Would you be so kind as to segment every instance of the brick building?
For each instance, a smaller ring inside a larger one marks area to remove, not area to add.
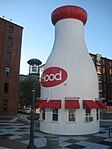
[[[18,111],[18,85],[19,77],[20,61],[21,49],[22,37],[22,33],[23,27],[20,26],[13,23],[2,18],[0,18],[0,115],[16,115]]]
[[[108,107],[109,106],[111,105],[112,107],[112,60],[105,57],[103,57],[99,54],[93,55],[95,54],[90,54],[94,62],[96,69],[99,81],[99,95],[100,99],[107,103]]]

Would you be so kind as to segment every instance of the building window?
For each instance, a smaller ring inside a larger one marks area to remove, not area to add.
[[[102,73],[105,74],[105,67],[102,68]]]
[[[42,120],[45,120],[45,109],[43,107],[42,112]]]
[[[0,22],[0,29],[3,29],[4,27],[5,26],[1,23],[3,22]]]
[[[96,119],[99,120],[99,111],[100,110],[96,109]]]
[[[8,77],[10,76],[10,67],[6,67],[5,70],[5,76]]]
[[[4,93],[8,93],[9,91],[9,83],[4,83]]]
[[[112,83],[112,77],[110,77],[110,83]]]
[[[112,93],[112,85],[110,85],[110,90]]]
[[[99,84],[99,90],[101,93],[102,89],[102,84]]]
[[[87,118],[89,116],[91,116],[91,109],[86,109],[86,114]]]
[[[11,48],[12,48],[13,40],[13,38],[12,37],[8,37],[7,40],[7,46]]]
[[[105,102],[106,95],[105,91],[104,93],[103,91],[102,100],[104,100]]]
[[[112,65],[112,61],[110,61],[109,64],[110,68]]]
[[[3,99],[3,111],[6,112],[8,111],[8,99]]]
[[[99,66],[97,66],[97,74],[101,74],[101,67]]]
[[[103,77],[103,82],[106,82],[106,78],[104,74]]]
[[[110,67],[109,72],[111,75],[112,73],[112,69]]]
[[[99,92],[99,98],[101,99],[103,97],[102,92]]]
[[[106,91],[106,84],[103,84],[103,91]]]
[[[97,65],[101,65],[101,55],[97,54],[96,59],[96,61]]]
[[[13,33],[14,31],[14,27],[13,26],[9,26],[9,33]]]
[[[75,110],[71,109],[69,111],[68,120],[71,121],[75,121]]]
[[[52,121],[58,121],[58,109],[53,109],[52,114]]]
[[[85,122],[89,122],[93,121],[93,117],[91,117],[91,109],[86,109],[86,113]]]
[[[105,60],[103,58],[103,65],[105,65]]]
[[[11,62],[11,52],[7,52],[6,55],[6,60],[7,62]]]
[[[100,84],[102,81],[101,75],[98,75],[98,80]]]

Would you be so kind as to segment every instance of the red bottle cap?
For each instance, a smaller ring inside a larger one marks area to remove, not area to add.
[[[70,5],[66,5],[68,6],[63,6],[58,8],[53,11],[51,17],[53,25],[55,25],[57,21],[58,22],[60,20],[69,18],[76,19],[77,19],[83,22],[84,26],[87,20],[87,13],[83,8],[76,6]]]

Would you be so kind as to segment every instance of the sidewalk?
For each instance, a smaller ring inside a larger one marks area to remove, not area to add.
[[[1,149],[1,147],[3,147],[11,149],[26,149],[27,145],[18,141],[13,140],[6,138],[4,138],[0,137],[0,148]]]
[[[59,138],[59,149],[112,149],[112,138],[109,138],[108,133],[108,129],[111,125],[112,127],[112,120],[102,120],[100,124],[101,124],[101,128],[99,133],[89,135],[71,136],[52,135],[43,133],[39,131],[39,125],[36,120],[35,126],[34,137],[34,143],[38,149],[47,149],[47,138],[53,136]],[[11,149],[26,149],[27,145],[29,144],[30,126],[29,124],[23,123],[11,122],[9,123],[0,123],[0,149],[6,149],[6,148]],[[4,146],[5,148],[3,148]]]

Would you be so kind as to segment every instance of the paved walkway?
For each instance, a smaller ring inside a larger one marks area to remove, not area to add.
[[[1,138],[0,136],[0,149],[26,149],[27,145],[18,141],[6,138]]]
[[[59,138],[59,149],[112,149],[112,138],[109,138],[108,133],[108,129],[111,125],[112,127],[112,120],[102,120],[101,123],[101,128],[99,133],[94,134],[90,135],[72,136],[62,136],[56,135],[55,137]],[[0,149],[26,149],[27,146],[29,142],[29,138],[30,130],[29,132],[30,127],[29,124],[22,123],[18,122],[15,123],[13,122],[8,123],[8,122],[3,123],[4,122],[0,123]],[[47,134],[40,132],[39,128],[39,124],[40,123],[36,122],[35,127],[34,138],[34,142],[37,148],[40,149],[47,149],[47,138],[50,137],[55,136],[53,135]]]

